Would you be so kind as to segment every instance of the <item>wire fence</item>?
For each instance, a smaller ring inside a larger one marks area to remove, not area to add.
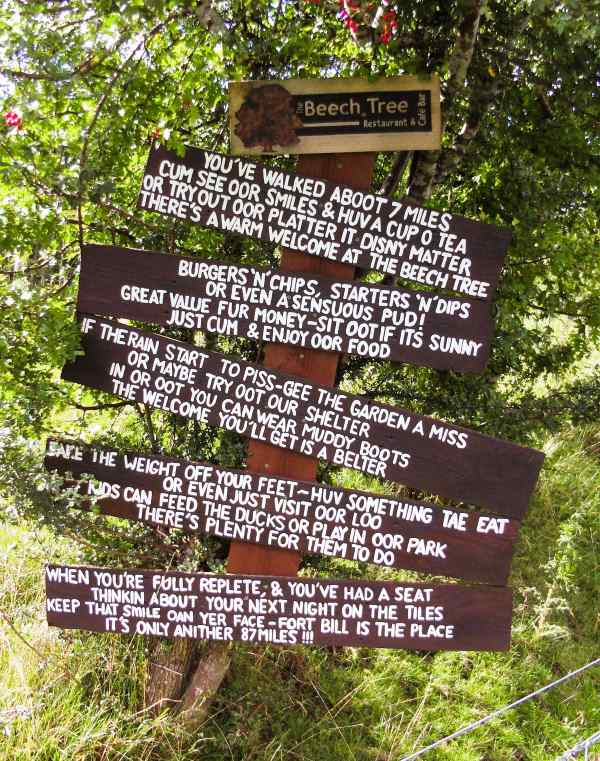
[[[590,756],[590,749],[595,745],[600,744],[600,730],[576,745],[564,754],[557,758],[556,761],[567,761],[578,758],[583,754],[584,761],[594,761],[600,758],[600,754],[595,753]]]
[[[413,761],[440,746],[467,734],[510,710],[539,696],[562,683],[578,675],[591,668],[600,664],[600,658],[598,658],[579,668],[519,699],[510,704],[496,710],[476,721],[456,731],[405,757],[400,761]],[[600,733],[596,733],[581,744],[584,748],[583,752],[587,754],[583,759],[590,759],[589,754],[590,743],[594,737],[599,737]],[[565,759],[577,757],[566,755]],[[587,750],[584,746],[586,742],[588,745]],[[573,753],[574,749],[568,752]],[[598,742],[597,738],[594,742]]]

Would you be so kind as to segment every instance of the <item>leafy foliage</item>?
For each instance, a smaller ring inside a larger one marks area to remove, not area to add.
[[[494,308],[496,332],[489,369],[479,378],[345,357],[337,381],[350,390],[521,442],[541,441],[552,431],[598,419],[600,378],[599,140],[600,25],[594,0],[462,0],[391,3],[377,30],[369,26],[377,7],[371,0],[343,0],[344,13],[330,0],[4,0],[0,14],[0,510],[9,521],[26,521],[30,534],[13,533],[31,554],[0,586],[0,602],[45,651],[40,662],[11,629],[0,657],[4,677],[0,701],[18,693],[27,709],[20,715],[0,711],[0,722],[11,719],[0,758],[197,758],[249,757],[282,758],[389,758],[420,743],[424,731],[439,735],[550,679],[554,668],[564,672],[594,650],[598,511],[596,473],[571,433],[559,439],[523,537],[514,580],[519,592],[518,624],[511,656],[441,654],[430,659],[417,654],[270,650],[237,653],[234,675],[218,699],[227,719],[207,722],[204,734],[189,738],[169,721],[138,716],[142,672],[150,660],[143,640],[41,634],[38,565],[49,558],[123,565],[221,569],[228,549],[224,542],[186,537],[67,508],[79,497],[41,469],[41,443],[49,432],[121,448],[157,451],[234,466],[244,464],[244,442],[229,434],[59,381],[60,367],[80,350],[74,315],[80,243],[99,242],[263,265],[276,265],[278,253],[269,246],[136,211],[135,203],[148,148],[158,138],[177,150],[185,143],[228,152],[227,81],[235,79],[391,75],[437,71],[442,78],[444,131],[442,151],[378,156],[373,188],[511,228],[514,238]],[[561,692],[543,707],[529,706],[496,733],[486,731],[440,753],[440,758],[546,758],[598,719],[591,678],[574,701]],[[249,359],[260,359],[262,347],[245,340],[158,329],[167,334]],[[313,558],[305,562],[303,574],[330,573],[359,577],[368,571],[359,564]],[[388,488],[327,467],[320,476],[342,485]],[[1,538],[2,562],[24,558]],[[272,162],[291,168],[291,160],[280,156]],[[583,449],[597,446],[593,431]],[[56,533],[75,542],[57,544]]]
[[[113,398],[59,382],[59,367],[79,350],[74,318],[79,244],[93,241],[249,263],[274,264],[277,254],[271,247],[136,211],[135,202],[149,144],[158,137],[177,149],[185,143],[227,151],[227,82],[232,79],[389,75],[438,71],[443,79],[445,128],[442,151],[378,157],[375,187],[513,229],[514,238],[495,308],[497,328],[490,367],[480,378],[347,358],[338,377],[344,388],[524,442],[571,422],[593,420],[600,401],[600,376],[590,363],[600,339],[599,158],[598,46],[600,30],[593,2],[544,0],[416,2],[394,5],[396,29],[389,39],[358,45],[330,3],[277,1],[91,0],[6,1],[0,13],[0,91],[3,119],[0,131],[0,426],[5,442],[0,451],[4,493],[26,513],[56,526],[56,511],[30,446],[51,431],[127,448],[143,448],[234,465],[243,464],[244,443],[229,435],[135,405],[116,405]],[[142,562],[147,557],[218,568],[227,550],[221,543],[193,545],[174,534],[165,539],[153,531],[100,522],[94,515],[62,516],[63,525],[82,540],[88,557]],[[168,334],[252,359],[260,357],[261,347],[247,341],[203,336],[180,330]],[[291,167],[282,156],[272,161]]]

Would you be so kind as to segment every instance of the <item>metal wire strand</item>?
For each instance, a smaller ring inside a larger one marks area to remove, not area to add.
[[[569,761],[578,757],[583,753],[584,755],[584,761],[588,761],[590,757],[588,752],[592,746],[600,742],[600,730],[576,745],[564,754],[557,758],[556,761]]]
[[[496,710],[484,717],[427,746],[412,754],[404,757],[401,761],[412,761],[445,743],[456,739],[487,723],[493,719],[522,704],[546,692],[573,677],[591,668],[600,664],[600,657],[587,664],[550,683],[508,705]],[[588,743],[591,738],[588,738]]]

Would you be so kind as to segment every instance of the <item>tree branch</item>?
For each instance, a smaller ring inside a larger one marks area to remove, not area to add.
[[[504,82],[496,65],[495,75],[485,73],[483,81],[478,82],[469,105],[469,112],[461,132],[450,149],[444,149],[438,161],[433,184],[438,184],[460,165],[471,143],[478,133],[485,115],[496,99]],[[499,57],[506,61],[514,45],[514,41],[519,37],[527,25],[529,18],[526,14],[516,26],[512,35],[513,44],[506,46]]]
[[[81,196],[82,184],[83,180],[82,175],[87,161],[87,157],[91,136],[95,127],[101,112],[116,82],[132,59],[146,43],[164,27],[175,16],[172,13],[166,20],[154,26],[150,31],[132,50],[119,67],[115,70],[104,91],[98,103],[91,121],[86,132],[80,154],[79,165],[80,169],[79,180],[80,191],[78,195]]]
[[[36,189],[40,195],[58,198],[62,198],[70,202],[75,207],[77,206],[78,198],[76,194],[68,193],[58,188],[47,186],[38,180],[27,166],[15,160],[13,154],[5,143],[2,147],[13,160],[12,165],[28,177],[32,188]],[[137,216],[115,204],[107,201],[98,200],[94,202],[95,206],[118,214],[129,221],[146,229],[162,234],[164,234],[165,229],[163,225],[154,224],[150,222],[143,221]],[[80,224],[79,219],[66,219],[66,222],[78,225]],[[186,251],[191,251],[182,247],[178,247],[179,250]],[[82,226],[90,226],[82,221]]]
[[[478,95],[472,100],[467,118],[461,132],[456,139],[452,147],[441,151],[433,179],[433,185],[439,184],[460,165],[472,141],[478,134],[483,118],[494,101],[500,88],[500,77],[494,77],[487,87],[483,86],[478,90]]]
[[[384,195],[392,195],[404,175],[406,168],[413,152],[411,151],[400,151],[397,155],[393,165],[386,178],[379,189],[378,193]]]
[[[85,412],[90,411],[96,411],[108,409],[119,408],[132,405],[132,402],[126,401],[117,402],[111,403],[102,403],[95,405],[83,405],[73,401],[69,401],[69,404],[77,409]]]
[[[136,407],[144,423],[150,442],[153,454],[160,454],[160,449],[156,435],[150,409],[148,405],[143,406],[138,403]]]
[[[4,621],[7,626],[11,629],[17,638],[39,657],[41,661],[44,661],[45,659],[44,655],[38,650],[17,630],[9,616],[0,608],[0,615]]]
[[[189,14],[196,16],[200,23],[207,31],[212,33],[225,31],[225,27],[223,19],[215,9],[214,4],[212,0],[200,0],[195,3],[193,10]]]
[[[449,60],[449,77],[443,89],[444,95],[444,116],[446,121],[455,98],[464,88],[467,75],[472,59],[475,44],[478,32],[484,0],[472,0],[467,10],[460,26],[454,48]]]
[[[60,74],[54,74],[35,72],[29,72],[18,69],[4,68],[0,69],[1,74],[10,78],[23,79],[34,81],[62,82],[74,79],[85,75],[105,62],[108,57],[119,50],[122,45],[129,39],[129,32],[120,36],[113,48],[106,50],[102,56],[95,60],[95,53],[86,58],[81,64],[71,71]]]
[[[566,316],[577,319],[589,317],[585,312],[570,312],[551,308],[547,308],[540,305],[529,302],[529,306],[533,309],[540,311],[546,314],[551,315],[557,314],[559,315]]]
[[[471,63],[475,44],[477,37],[484,0],[470,0],[462,22],[459,27],[453,50],[448,60],[449,76],[442,88],[444,98],[443,102],[441,130],[442,136],[455,100],[464,89],[466,77]],[[436,167],[441,151],[422,151],[418,154],[418,161],[408,193],[409,197],[416,202],[421,202],[429,198],[431,194]]]

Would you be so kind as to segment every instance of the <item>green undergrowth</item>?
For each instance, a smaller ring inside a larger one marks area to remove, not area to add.
[[[78,561],[74,546],[47,533],[9,526],[0,527],[0,761],[193,761],[259,760],[270,761],[395,761],[596,658],[600,652],[600,623],[598,597],[600,586],[600,431],[588,428],[561,434],[546,443],[547,460],[518,544],[511,581],[516,594],[512,644],[509,653],[412,653],[393,650],[238,647],[230,671],[208,718],[199,730],[189,733],[168,712],[153,718],[140,710],[147,657],[147,640],[48,629],[44,621],[42,570],[45,561]],[[425,760],[508,761],[552,759],[600,727],[600,668],[595,668],[465,736],[424,756]],[[309,564],[304,572],[338,576],[364,574],[374,579],[389,576],[389,572],[332,560]]]

